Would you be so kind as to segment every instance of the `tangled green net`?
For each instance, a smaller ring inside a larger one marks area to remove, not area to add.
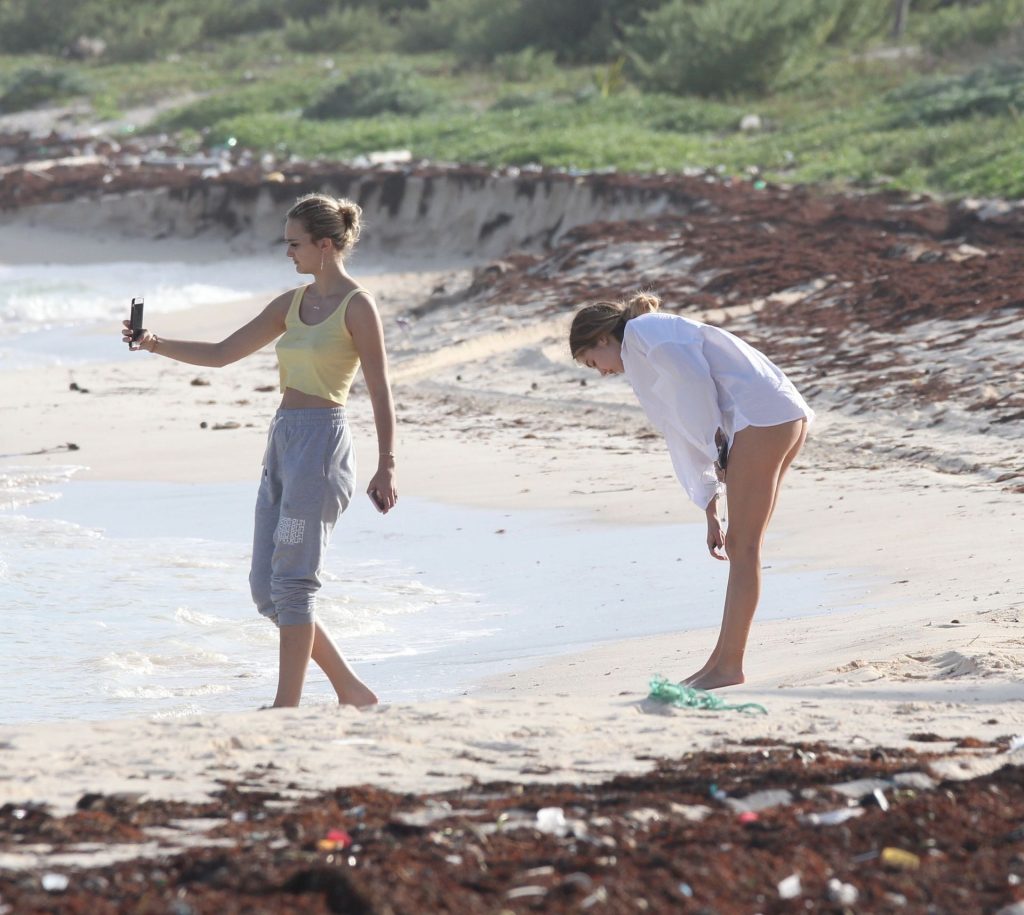
[[[767,710],[760,704],[751,702],[736,704],[730,704],[708,691],[691,687],[680,683],[672,683],[662,676],[654,675],[650,682],[650,698],[680,708],[692,708],[717,711],[734,710],[749,713],[767,714]]]

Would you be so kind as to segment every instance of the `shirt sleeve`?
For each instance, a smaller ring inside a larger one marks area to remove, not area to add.
[[[715,382],[699,341],[686,342],[661,342],[646,352],[646,363],[650,370],[644,373],[649,383],[650,399],[644,405],[652,422],[665,436],[677,477],[692,501],[703,509],[724,489],[715,472],[714,465],[718,452],[714,434],[723,424]]]

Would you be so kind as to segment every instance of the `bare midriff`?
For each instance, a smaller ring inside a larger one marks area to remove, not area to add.
[[[299,391],[289,387],[284,390],[279,409],[337,408],[343,406],[325,398]]]

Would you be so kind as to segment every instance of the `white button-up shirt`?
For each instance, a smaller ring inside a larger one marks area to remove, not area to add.
[[[812,420],[815,415],[783,372],[759,351],[725,330],[676,315],[652,312],[626,322],[621,353],[626,376],[652,424],[665,436],[677,477],[691,500],[703,510],[724,488],[715,475],[714,462],[717,458],[716,430],[721,429],[729,439],[746,426],[772,426],[802,418]]]

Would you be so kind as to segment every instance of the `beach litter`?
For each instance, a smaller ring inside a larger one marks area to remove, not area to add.
[[[69,879],[66,875],[55,873],[47,873],[42,876],[41,881],[42,888],[46,891],[52,893],[62,893],[69,887]]]
[[[680,708],[691,708],[715,711],[728,711],[732,710],[753,713],[767,714],[767,710],[761,704],[750,702],[746,703],[730,704],[707,691],[690,687],[681,683],[672,683],[660,675],[655,675],[650,682],[650,699]]]
[[[917,870],[920,866],[920,859],[918,855],[899,848],[891,847],[886,847],[881,850],[880,859],[883,864],[894,869],[903,870]]]
[[[793,899],[799,897],[803,891],[799,874],[793,874],[778,883],[777,888],[779,895],[781,899]]]

